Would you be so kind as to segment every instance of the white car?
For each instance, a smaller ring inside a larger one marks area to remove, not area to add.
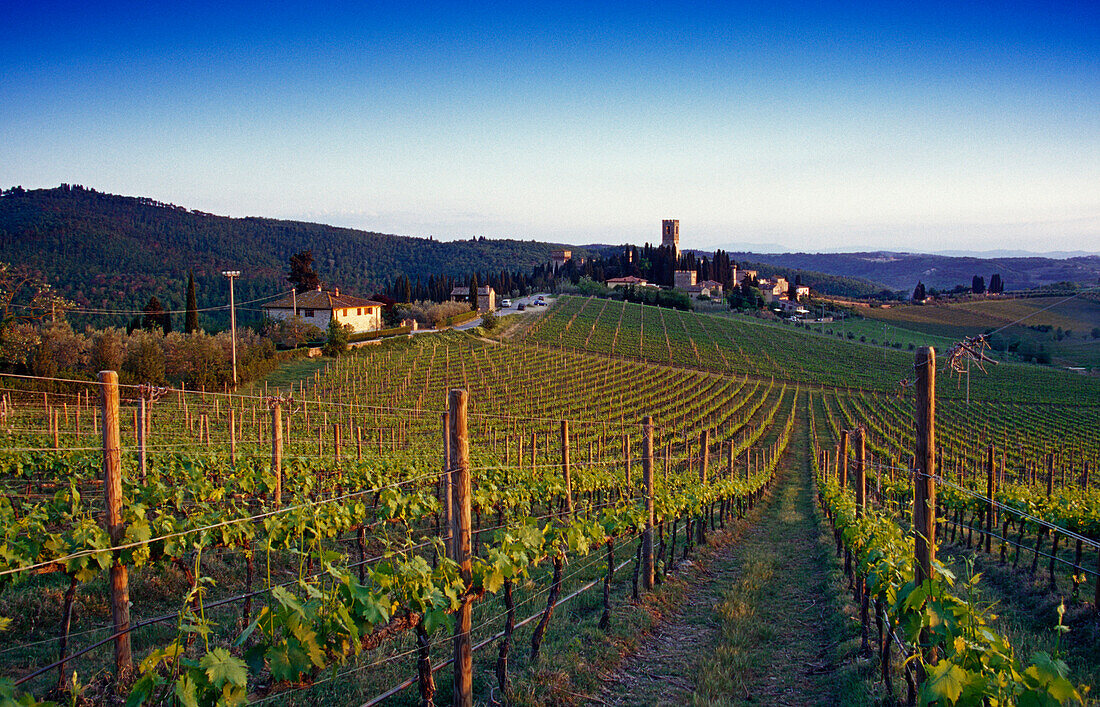
[[[501,308],[509,308],[512,306],[512,302],[510,298],[505,298],[501,300]]]

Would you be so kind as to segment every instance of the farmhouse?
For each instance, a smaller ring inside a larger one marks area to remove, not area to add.
[[[496,295],[495,291],[491,286],[483,285],[478,288],[478,312],[491,312],[496,310]],[[450,295],[452,301],[469,301],[469,287],[463,287],[457,286],[452,289]]]
[[[381,329],[381,318],[382,304],[372,300],[341,294],[338,288],[324,292],[319,285],[317,289],[300,293],[263,305],[264,314],[272,320],[285,320],[297,315],[308,323],[323,329],[328,327],[330,320],[334,319],[341,324],[350,325],[356,333]]]
[[[609,288],[614,289],[620,287],[634,286],[637,287],[656,287],[656,285],[649,283],[646,279],[633,276],[627,276],[623,277],[610,278],[605,281],[605,285]]]

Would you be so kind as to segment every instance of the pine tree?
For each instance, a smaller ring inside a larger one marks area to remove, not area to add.
[[[287,277],[287,281],[295,285],[296,290],[300,293],[316,289],[321,283],[320,278],[313,268],[313,258],[311,250],[303,250],[291,256],[289,260],[290,271]]]
[[[479,282],[477,273],[475,271],[469,282],[469,298],[472,311],[478,311],[478,296]]]
[[[189,271],[189,275],[186,300],[185,333],[190,334],[195,333],[199,329],[198,320],[198,314],[196,290],[192,271]]]

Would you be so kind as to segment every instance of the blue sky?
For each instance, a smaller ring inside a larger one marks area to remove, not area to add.
[[[680,218],[683,245],[705,249],[732,243],[776,243],[799,250],[871,247],[918,250],[1007,248],[1100,251],[1100,13],[1092,3],[992,4],[827,3],[808,8],[802,3],[763,2],[706,7],[665,3],[535,5],[522,3],[179,4],[34,2],[9,5],[0,33],[0,186],[46,187],[67,181],[115,193],[146,196],[216,213],[297,218],[410,235],[516,237],[579,243],[656,241],[661,218]]]

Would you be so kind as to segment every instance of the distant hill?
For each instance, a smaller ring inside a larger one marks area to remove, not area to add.
[[[969,286],[974,275],[984,276],[987,283],[992,273],[1000,273],[1007,290],[1024,290],[1064,281],[1095,285],[1100,279],[1100,257],[1095,255],[1062,259],[1042,257],[1009,257],[985,258],[886,252],[862,252],[858,253],[784,253],[780,254],[730,253],[739,261],[754,261],[782,267],[816,271],[875,282],[896,290],[911,290],[920,279],[929,288],[950,289],[958,285]]]
[[[227,284],[220,271],[233,268],[243,272],[236,286],[236,299],[242,303],[289,288],[285,278],[289,255],[305,249],[313,250],[315,268],[324,281],[354,294],[369,295],[399,273],[426,281],[429,274],[460,276],[475,271],[526,270],[548,261],[550,251],[561,246],[531,241],[481,239],[449,242],[376,233],[311,223],[261,218],[228,218],[142,198],[112,195],[77,186],[63,185],[59,188],[38,190],[6,189],[0,197],[0,261],[26,264],[43,273],[62,294],[82,306],[112,309],[140,309],[154,294],[169,308],[183,308],[188,270],[194,269],[201,307],[221,305],[227,301]],[[245,305],[241,315],[259,314]]]

